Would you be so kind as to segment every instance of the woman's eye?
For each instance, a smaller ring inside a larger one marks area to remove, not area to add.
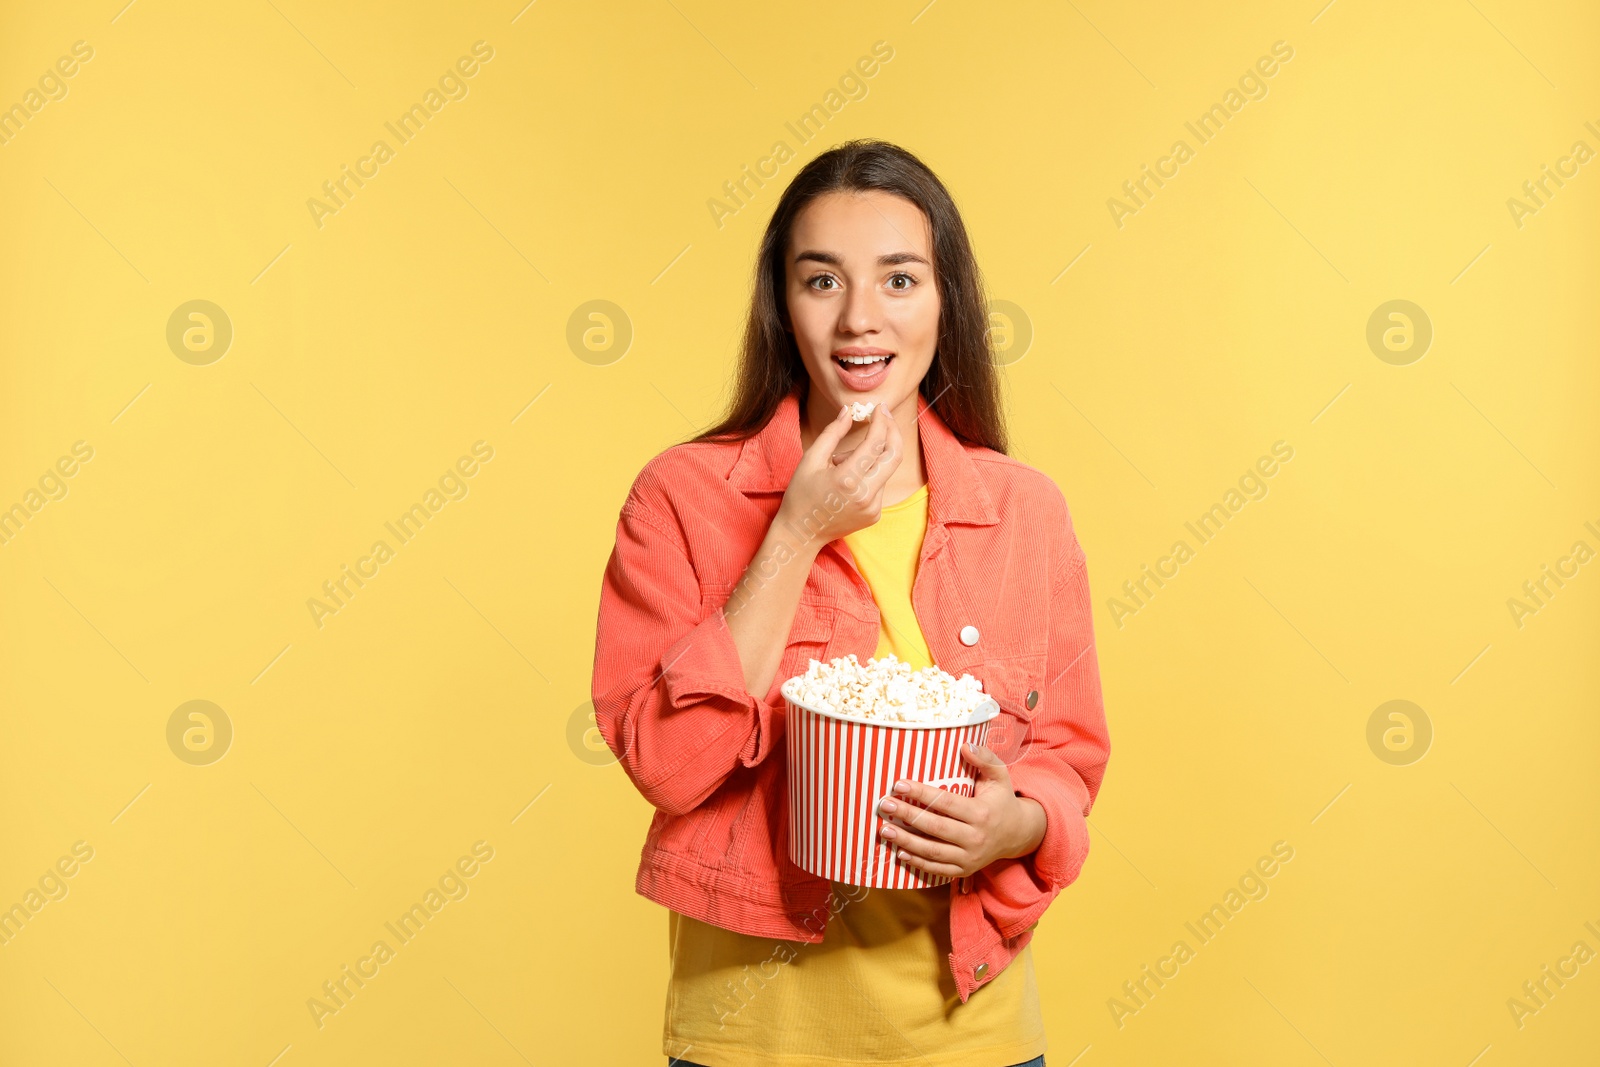
[[[892,290],[904,292],[918,283],[917,279],[909,274],[900,272],[890,276],[889,282]],[[825,291],[830,291],[839,287],[837,279],[827,274],[820,274],[808,279],[807,283],[810,287]]]

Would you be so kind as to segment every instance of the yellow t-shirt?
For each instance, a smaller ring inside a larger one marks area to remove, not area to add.
[[[882,508],[877,523],[842,537],[868,586],[880,611],[880,637],[874,656],[881,658],[891,652],[915,670],[933,664],[933,659],[913,609],[912,593],[926,527],[928,488],[926,483],[905,500]]]
[[[1002,1067],[1031,1060],[1047,1050],[1030,945],[963,1005],[950,972],[949,884],[921,889],[872,889],[833,883],[834,907],[820,944],[746,936],[669,911],[670,966],[663,1049],[667,1055],[712,1067],[837,1067],[865,1063],[926,1067]],[[843,538],[882,615],[876,658],[892,652],[916,669],[933,664],[910,597],[927,523],[927,485],[905,500],[883,508],[878,523]]]

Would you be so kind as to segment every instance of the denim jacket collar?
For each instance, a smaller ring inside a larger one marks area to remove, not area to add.
[[[929,527],[956,522],[988,526],[999,522],[999,515],[968,450],[919,392],[915,396],[919,411],[917,424],[929,489]],[[741,443],[739,455],[728,475],[729,482],[745,493],[785,491],[802,456],[799,426],[799,395],[807,383],[803,382],[786,395],[765,427]]]

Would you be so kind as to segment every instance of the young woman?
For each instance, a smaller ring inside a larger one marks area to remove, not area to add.
[[[827,1067],[858,1063],[986,1067],[1042,1064],[1046,1041],[1029,945],[1043,910],[1078,874],[1090,847],[1086,821],[1109,758],[1084,558],[1062,493],[1046,475],[1008,456],[984,295],[967,234],[946,187],[908,151],[866,140],[831,149],[801,169],[780,199],[762,242],[732,409],[717,426],[652,458],[629,490],[602,585],[592,691],[598,727],[632,782],[655,807],[635,885],[638,892],[668,908],[671,956],[663,1048],[673,1065]],[[972,798],[911,781],[880,807],[901,863],[952,882],[925,889],[864,889],[812,876],[789,861],[782,682],[815,660],[892,654],[913,664],[975,675],[1002,708],[984,748],[963,751],[978,783]],[[875,404],[869,419],[852,421],[851,403]]]

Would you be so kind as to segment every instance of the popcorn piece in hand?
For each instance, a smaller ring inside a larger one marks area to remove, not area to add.
[[[877,402],[851,402],[851,417],[854,422],[860,422],[869,418],[876,406]]]
[[[780,689],[785,697],[812,707],[859,718],[904,722],[957,722],[965,719],[989,698],[976,678],[965,673],[958,679],[934,665],[917,671],[891,653],[882,659],[874,658],[862,665],[854,653],[825,663],[812,659],[806,672],[787,680]]]

